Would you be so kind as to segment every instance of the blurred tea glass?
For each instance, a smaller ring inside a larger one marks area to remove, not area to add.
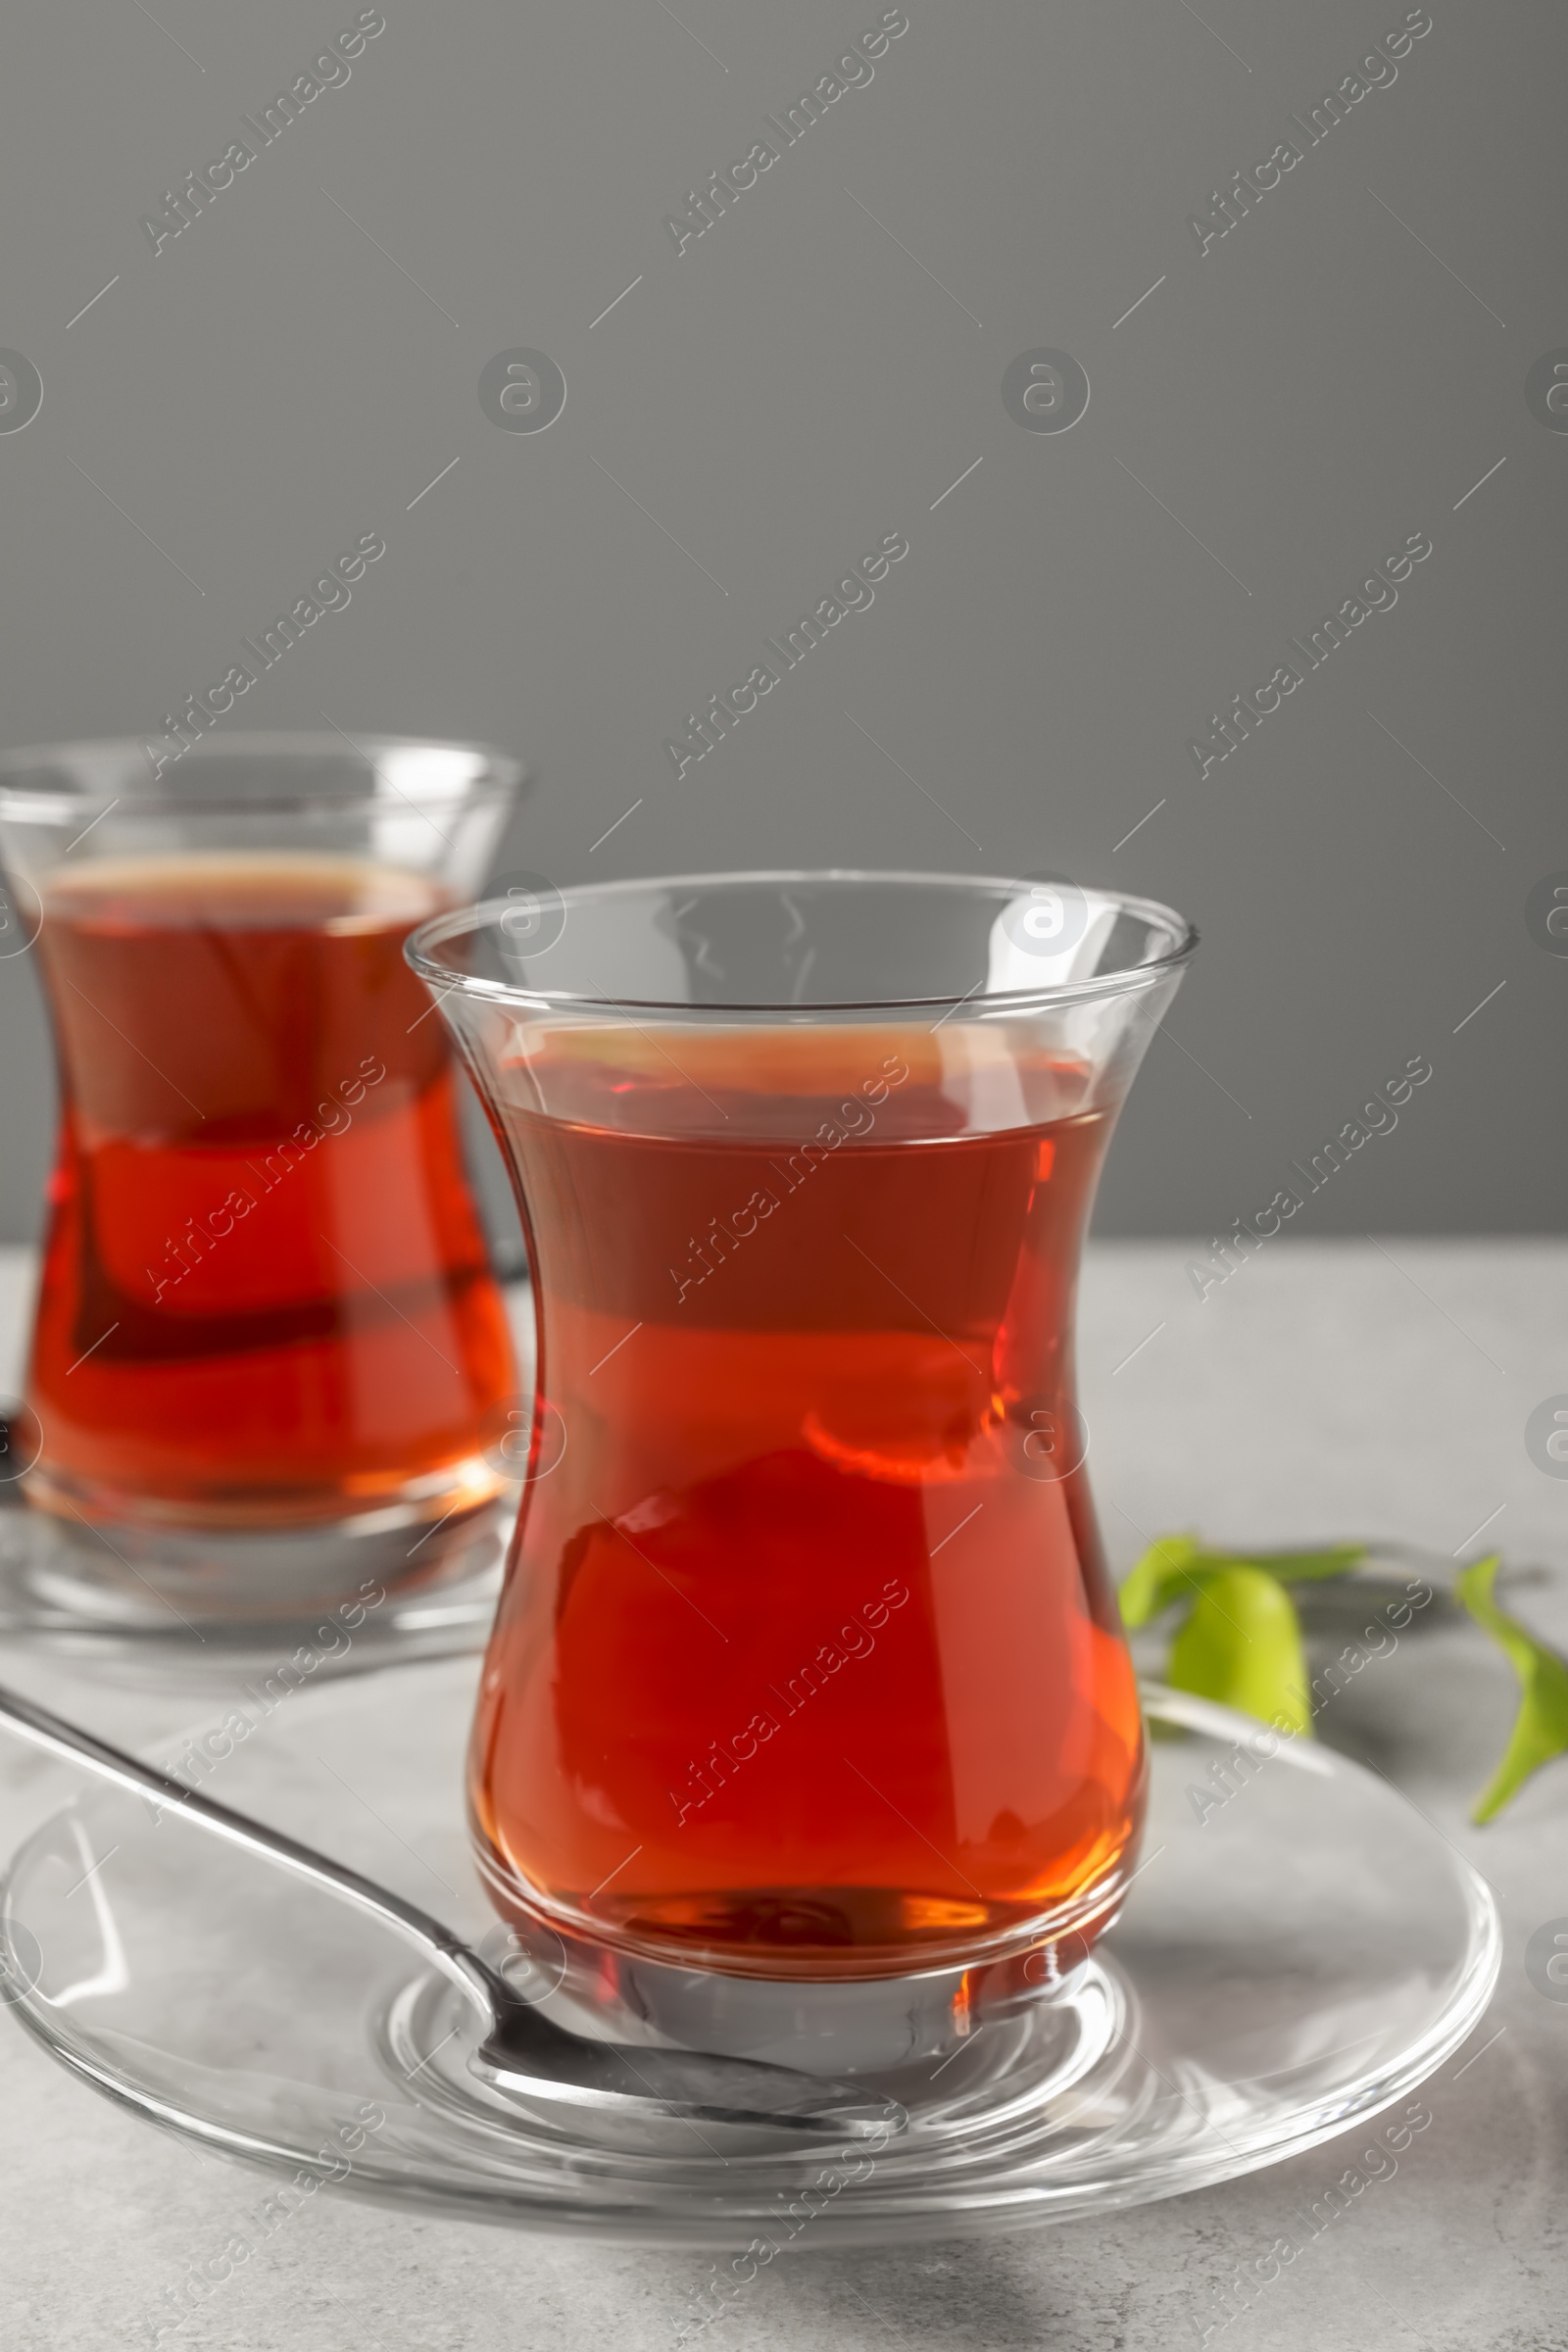
[[[506,1317],[463,1160],[451,1055],[441,1022],[401,954],[413,928],[476,892],[522,780],[517,763],[484,747],[384,738],[237,734],[198,743],[91,742],[18,751],[0,760],[0,839],[21,947],[30,944],[48,1003],[59,1075],[60,1123],[26,1390],[32,1458],[21,1489],[34,1512],[34,1592],[70,1619],[166,1633],[279,1623],[467,1574],[495,1536],[511,1466],[499,1455],[516,1377]]]
[[[470,1805],[480,1868],[503,1914],[565,1951],[583,1987],[618,1985],[629,2009],[704,2038],[694,1975],[753,1983],[761,2042],[817,1988],[892,1981],[894,2034],[910,1975],[966,2003],[977,1965],[1012,1961],[1053,1982],[1113,1918],[1134,1862],[1146,1794],[1139,1700],[1091,1502],[1072,1357],[1078,1257],[1107,1139],[1144,1050],[1192,952],[1194,933],[1167,908],[1068,885],[916,875],[710,875],[570,889],[518,920],[501,902],[437,918],[408,949],[457,1034],[512,1166],[528,1234],[538,1327],[533,1456],[482,1686],[470,1758]]]

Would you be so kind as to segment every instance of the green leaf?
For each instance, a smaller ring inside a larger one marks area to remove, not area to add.
[[[1457,1594],[1472,1617],[1505,1650],[1521,1685],[1521,1698],[1508,1744],[1493,1778],[1473,1808],[1472,1819],[1479,1824],[1494,1819],[1537,1769],[1568,1750],[1568,1664],[1496,1604],[1492,1594],[1500,1555],[1494,1554],[1459,1572],[1455,1581]]]
[[[1309,1551],[1251,1551],[1242,1554],[1198,1550],[1196,1565],[1216,1566],[1243,1564],[1259,1567],[1284,1582],[1315,1581],[1343,1575],[1368,1555],[1366,1544],[1348,1544]]]
[[[1179,1602],[1189,1604],[1174,1638],[1165,1678],[1174,1687],[1218,1699],[1268,1722],[1310,1737],[1311,1717],[1306,1669],[1297,1613],[1284,1584],[1342,1575],[1366,1554],[1362,1544],[1241,1555],[1205,1548],[1193,1536],[1173,1535],[1157,1540],[1142,1556],[1118,1592],[1122,1617],[1129,1632],[1140,1628]]]
[[[1258,1565],[1237,1562],[1199,1571],[1200,1590],[1191,1613],[1172,1642],[1167,1674],[1170,1685],[1233,1707],[1294,1734],[1310,1736],[1311,1716],[1307,1672],[1296,1608],[1276,1575]]]
[[[1286,1585],[1342,1576],[1368,1555],[1368,1545],[1353,1543],[1311,1550],[1255,1552],[1246,1556],[1204,1547],[1193,1535],[1175,1535],[1155,1541],[1138,1562],[1118,1592],[1127,1630],[1139,1629],[1180,1601],[1188,1605],[1172,1643],[1165,1677],[1170,1684],[1309,1737],[1310,1697],[1298,1620]],[[1500,1560],[1496,1554],[1456,1574],[1455,1591],[1471,1616],[1506,1652],[1521,1684],[1521,1698],[1507,1749],[1472,1814],[1478,1824],[1494,1819],[1537,1769],[1568,1751],[1568,1662],[1496,1605],[1492,1592]]]
[[[1190,1570],[1200,1555],[1197,1542],[1189,1536],[1175,1535],[1159,1539],[1143,1554],[1117,1592],[1123,1623],[1130,1632],[1141,1628],[1180,1598],[1193,1598],[1197,1589]]]

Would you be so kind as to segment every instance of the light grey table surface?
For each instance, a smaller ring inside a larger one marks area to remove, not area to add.
[[[1464,1817],[1512,1718],[1508,1668],[1468,1625],[1449,1623],[1410,1640],[1347,1693],[1329,1736],[1386,1770],[1484,1872],[1501,1897],[1506,1958],[1492,2014],[1424,2090],[1434,2121],[1406,2156],[1220,2330],[1212,2291],[1267,2248],[1356,2154],[1358,2133],[1227,2185],[1053,2230],[889,2251],[802,2253],[764,2272],[701,2340],[715,2347],[867,2349],[954,2342],[980,2352],[1164,2352],[1200,2342],[1293,2352],[1559,2352],[1568,2338],[1568,2006],[1533,1989],[1522,1960],[1532,1931],[1568,1911],[1568,1759],[1539,1775],[1499,1824],[1476,1833]],[[1296,1243],[1281,1241],[1200,1303],[1177,1244],[1115,1245],[1091,1251],[1081,1317],[1086,1404],[1100,1512],[1119,1571],[1150,1534],[1185,1527],[1240,1544],[1362,1535],[1425,1545],[1446,1559],[1500,1545],[1520,1614],[1568,1643],[1568,1488],[1532,1464],[1522,1435],[1531,1408],[1568,1386],[1568,1244]],[[375,2207],[321,2193],[163,2342],[259,2352],[383,2346],[387,2352],[533,2352],[533,2347],[672,2348],[706,2276],[703,2257],[589,2247]],[[150,2345],[170,2287],[242,2227],[261,2180],[151,2130],[71,2079],[0,2016],[0,2341],[12,2352]],[[13,1647],[4,1679],[129,1742],[159,1740],[200,1710],[167,1674],[131,1688]],[[0,1382],[14,1377],[31,1272],[18,1251],[0,1254]]]

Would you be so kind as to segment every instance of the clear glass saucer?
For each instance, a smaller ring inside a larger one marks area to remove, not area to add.
[[[1389,1784],[1309,1740],[1277,1742],[1256,1724],[1197,1699],[1149,1688],[1153,1794],[1144,1859],[1120,1920],[1090,1961],[1038,1998],[1005,2006],[935,2065],[924,2050],[862,2077],[908,2111],[908,2130],[877,2146],[794,2145],[711,2124],[627,2123],[517,2107],[466,2073],[476,2020],[388,1929],[166,1812],[57,1766],[7,1777],[34,1824],[4,1882],[0,1997],[52,2055],[109,2095],[168,2127],[286,2178],[295,2202],[328,2182],[383,2202],[623,2242],[723,2248],[881,2242],[1058,2220],[1157,2199],[1268,2165],[1350,2128],[1421,2083],[1472,2031],[1495,1984],[1500,1939],[1491,1895],[1453,1848]],[[192,1737],[205,1792],[304,1838],[444,1917],[494,1954],[505,1946],[468,1856],[460,1769],[474,1693],[476,1662],[449,1658],[318,1687],[244,1735]],[[530,1984],[543,2008],[573,2023],[564,1973],[536,1950]]]

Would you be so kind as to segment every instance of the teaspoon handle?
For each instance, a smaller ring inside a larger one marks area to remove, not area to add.
[[[505,1982],[443,1923],[391,1891],[292,1838],[186,1788],[181,1782],[0,1685],[0,1722],[35,1745],[66,1760],[84,1764],[101,1778],[135,1794],[156,1798],[228,1842],[264,1856],[307,1880],[322,1886],[393,1927],[435,1958],[493,2024],[514,2001]]]

